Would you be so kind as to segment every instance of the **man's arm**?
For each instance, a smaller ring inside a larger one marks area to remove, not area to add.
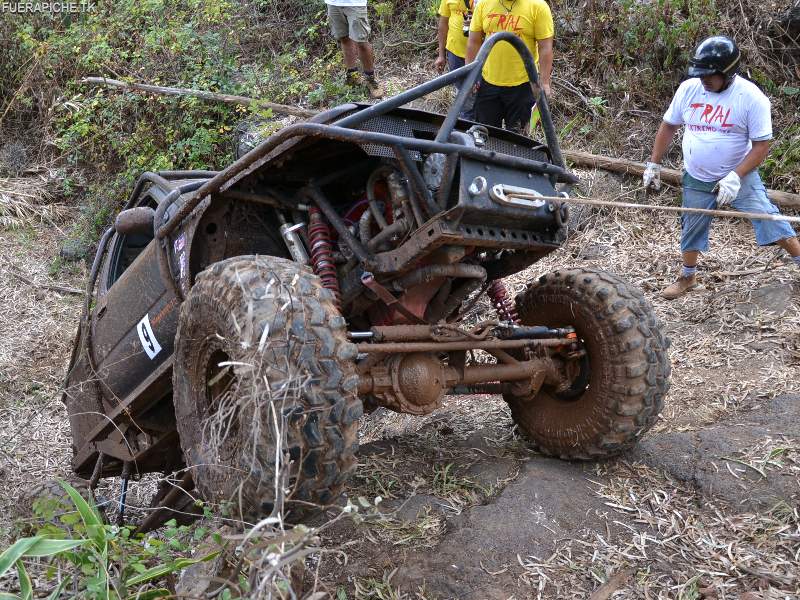
[[[465,65],[474,61],[479,51],[484,39],[484,35],[482,32],[470,31],[468,39],[465,61]]]
[[[434,65],[437,70],[443,71],[446,65],[446,44],[449,22],[449,17],[440,16],[439,19],[437,31],[438,49],[438,55]]]
[[[752,147],[750,151],[736,168],[735,171],[740,178],[741,178],[760,166],[766,158],[769,152],[771,140],[764,140],[760,141],[752,141]]]
[[[553,37],[537,41],[539,60],[539,73],[541,86],[548,98],[551,96],[551,78],[553,59]]]
[[[680,125],[675,125],[662,120],[662,122],[656,135],[656,136],[651,154],[650,162],[660,164],[670,145],[676,132],[680,127]]]

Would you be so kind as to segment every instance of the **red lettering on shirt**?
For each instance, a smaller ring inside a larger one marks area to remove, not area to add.
[[[724,128],[729,128],[734,126],[734,124],[728,122],[728,118],[730,117],[731,110],[732,109],[728,108],[721,126]]]
[[[710,122],[708,117],[711,113],[712,112],[714,107],[710,104],[706,104],[703,112],[700,117],[700,120],[705,120],[706,122]]]
[[[521,16],[497,13],[491,13],[487,15],[487,19],[489,20],[488,33],[492,33],[498,31],[509,31],[518,35],[522,31],[522,27],[519,27]],[[492,27],[493,21],[495,26]]]
[[[698,108],[704,107],[704,103],[694,103],[689,106],[693,109],[691,114],[690,119],[694,117]]]

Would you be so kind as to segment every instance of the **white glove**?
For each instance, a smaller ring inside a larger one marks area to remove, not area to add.
[[[741,186],[741,179],[735,171],[732,171],[719,181],[712,191],[717,191],[717,203],[718,207],[722,207],[731,202],[737,197]]]
[[[656,190],[660,190],[661,186],[661,181],[660,176],[661,166],[659,163],[647,162],[646,167],[643,173],[642,179],[645,189],[652,186]]]

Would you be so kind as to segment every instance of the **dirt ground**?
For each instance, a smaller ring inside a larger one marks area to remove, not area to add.
[[[800,598],[800,339],[799,271],[772,248],[756,248],[747,222],[717,222],[712,235],[712,252],[703,260],[702,289],[671,303],[657,294],[674,277],[678,264],[678,221],[673,215],[615,210],[584,211],[583,226],[562,249],[506,283],[516,292],[540,274],[559,267],[591,266],[617,272],[644,289],[671,339],[672,385],[661,421],[633,452],[616,460],[596,464],[566,463],[533,454],[517,434],[503,400],[493,396],[449,397],[444,407],[421,419],[379,411],[363,420],[359,469],[347,491],[351,499],[363,498],[371,506],[380,495],[379,509],[366,509],[363,523],[341,522],[323,539],[328,552],[317,565],[322,580],[337,598],[498,599],[569,598]],[[47,286],[82,288],[87,271],[82,263],[61,264],[56,258],[65,234],[51,224],[0,231],[0,532],[8,530],[17,494],[42,479],[67,475],[71,456],[68,421],[58,395],[83,298]],[[657,203],[675,202],[675,189],[645,199],[633,185],[601,172],[581,172],[584,194]]]

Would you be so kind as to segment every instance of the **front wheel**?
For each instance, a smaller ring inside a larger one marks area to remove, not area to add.
[[[334,305],[334,295],[322,286],[320,280],[301,265],[276,257],[242,256],[216,263],[199,275],[181,310],[176,342],[174,374],[174,402],[181,447],[199,493],[208,501],[234,504],[237,513],[256,519],[282,509],[284,500],[293,501],[286,512],[303,513],[307,504],[328,504],[336,498],[355,463],[358,419],[363,409],[357,396],[356,347],[347,341],[345,321]]]
[[[667,354],[668,341],[661,331],[650,304],[639,290],[615,275],[599,270],[570,269],[555,271],[542,277],[516,298],[522,325],[543,325],[551,327],[573,326],[586,354],[574,367],[572,386],[565,391],[544,387],[533,397],[525,398],[506,395],[515,422],[541,452],[567,459],[591,459],[615,455],[631,447],[657,420],[669,387],[670,364]]]

